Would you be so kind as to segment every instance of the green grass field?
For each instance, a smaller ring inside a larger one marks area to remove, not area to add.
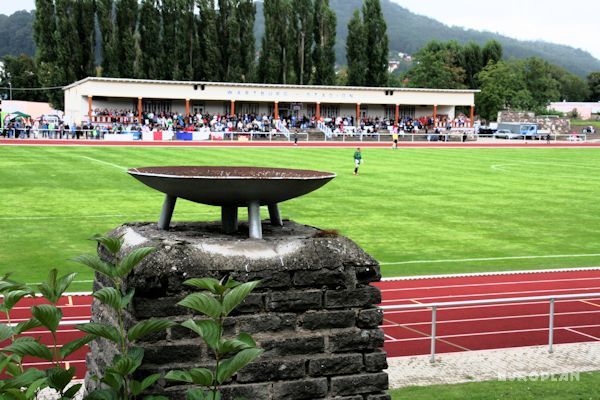
[[[270,149],[53,147],[0,147],[0,273],[15,272],[15,277],[32,283],[42,279],[50,268],[57,267],[62,271],[79,271],[78,280],[91,280],[92,273],[67,260],[74,256],[95,251],[88,237],[95,233],[104,233],[126,221],[157,221],[164,196],[139,183],[125,173],[125,168],[156,165],[250,165],[318,169],[336,172],[339,177],[317,192],[282,204],[282,216],[307,224],[338,231],[354,240],[380,261],[384,276],[595,266],[600,265],[600,151],[595,149],[365,149],[363,154],[366,161],[358,177],[353,176],[352,149],[314,149],[306,148]],[[175,211],[174,220],[217,220],[220,215],[219,209],[180,201]],[[83,281],[72,290],[89,290],[92,284]]]
[[[600,373],[580,373],[580,381],[560,381],[560,375],[556,376],[555,382],[550,380],[542,381],[514,381],[504,382],[494,381],[479,383],[470,383],[454,385],[443,385],[424,387],[412,387],[390,391],[393,400],[461,400],[465,399],[474,400],[535,400],[539,399],[550,400],[562,400],[566,399],[579,400],[600,400],[600,393],[598,389],[598,382],[600,378]]]

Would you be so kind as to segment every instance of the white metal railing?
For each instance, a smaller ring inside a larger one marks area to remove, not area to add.
[[[333,132],[325,123],[321,122],[320,121],[317,125],[317,127],[325,136],[325,140],[332,137],[333,136]]]
[[[399,311],[425,309],[429,308],[432,312],[431,337],[431,345],[430,362],[435,363],[436,347],[436,336],[437,314],[438,309],[443,308],[449,308],[478,305],[487,305],[513,303],[522,303],[538,301],[549,301],[549,334],[548,339],[549,353],[553,353],[554,341],[554,318],[555,302],[563,300],[572,300],[583,299],[600,298],[600,293],[585,293],[583,294],[555,295],[547,296],[518,297],[495,299],[488,299],[465,301],[445,302],[401,305],[381,306],[379,308],[384,311]]]
[[[279,131],[279,132],[283,134],[289,139],[290,135],[290,131],[280,119],[276,120],[276,127]]]

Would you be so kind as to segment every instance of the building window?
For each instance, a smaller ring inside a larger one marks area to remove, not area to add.
[[[384,105],[384,119],[394,121],[395,119],[395,106]]]
[[[236,101],[236,114],[258,114],[259,110],[259,107],[258,103],[237,103]]]
[[[416,107],[414,106],[400,106],[399,111],[399,119],[403,119],[407,117],[413,119],[414,119],[416,112]]]
[[[339,105],[327,104],[325,105],[321,104],[321,116],[325,118],[335,118],[339,116],[340,114],[340,107]]]
[[[143,100],[143,108],[144,112],[151,112],[155,114],[166,113],[171,113],[172,107],[172,101],[168,100]]]

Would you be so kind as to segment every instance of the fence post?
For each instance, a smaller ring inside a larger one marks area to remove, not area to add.
[[[431,356],[430,361],[431,363],[435,363],[436,341],[436,328],[437,310],[437,306],[433,306],[432,309],[432,315],[431,336]]]
[[[555,303],[555,299],[551,297],[550,301],[549,322],[549,353],[553,354],[553,344],[554,336],[553,338],[554,328],[554,323]]]

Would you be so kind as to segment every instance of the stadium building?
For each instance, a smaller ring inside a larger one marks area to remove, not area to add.
[[[267,84],[148,80],[89,77],[64,88],[65,98],[65,115],[68,120],[79,124],[84,121],[102,123],[104,117],[94,115],[96,110],[130,110],[134,118],[140,118],[143,112],[175,112],[188,114],[207,113],[212,115],[253,114],[273,115],[275,119],[291,115],[321,118],[354,117],[355,121],[366,118],[380,118],[396,122],[406,117],[415,118],[425,117],[452,122],[457,116],[456,107],[462,107],[466,112],[467,127],[473,125],[475,90],[457,90],[371,87],[319,86],[280,85]]]

